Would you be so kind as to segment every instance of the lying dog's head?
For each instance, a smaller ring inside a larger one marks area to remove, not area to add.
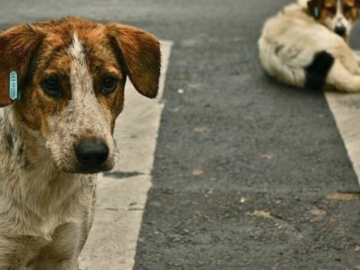
[[[152,99],[157,93],[160,70],[160,52],[158,40],[150,34],[135,28],[115,23],[102,24],[79,18],[66,18],[59,20],[41,22],[31,25],[21,25],[11,28],[0,34],[0,107],[11,105],[18,122],[23,124],[27,130],[33,131],[44,140],[46,147],[59,170],[77,173],[91,173],[113,169],[114,161],[114,144],[112,136],[116,119],[123,108],[125,82],[128,76],[139,93]],[[9,99],[9,75],[11,71],[17,71],[22,98],[16,102]],[[30,145],[33,155],[37,155],[36,148]]]
[[[348,40],[349,37],[354,24],[359,18],[359,14],[360,0],[309,0],[308,3],[308,11],[315,19],[346,40]]]

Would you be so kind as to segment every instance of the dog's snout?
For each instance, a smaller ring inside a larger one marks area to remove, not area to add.
[[[83,170],[90,171],[96,171],[99,167],[105,163],[109,155],[109,149],[106,143],[102,141],[98,140],[87,140],[80,143],[74,146],[76,157],[81,166]]]
[[[346,34],[346,28],[343,26],[337,26],[335,29],[335,33],[342,37],[344,37]]]

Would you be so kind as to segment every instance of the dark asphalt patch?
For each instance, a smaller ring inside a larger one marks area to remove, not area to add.
[[[360,230],[358,219],[360,212],[360,203],[359,199],[340,203],[329,200],[324,196],[299,196],[295,193],[275,196],[264,193],[232,192],[199,193],[181,192],[172,192],[155,189],[150,192],[150,199],[144,218],[144,224],[142,234],[139,240],[140,247],[138,252],[135,269],[156,269],[160,270],[179,269],[227,270],[242,269],[277,269],[281,270],[298,269],[351,269],[360,263],[358,235],[353,233]],[[262,216],[255,214],[261,211],[271,214]],[[346,216],[350,211],[352,216]]]
[[[360,264],[358,232],[360,202],[356,199],[347,201],[326,199],[330,194],[359,193],[358,182],[340,135],[322,92],[294,89],[271,81],[263,72],[258,59],[257,42],[264,20],[289,2],[284,0],[265,1],[255,0],[238,1],[228,0],[223,5],[214,0],[199,3],[188,16],[185,9],[194,2],[184,1],[184,9],[169,10],[165,19],[138,23],[164,39],[174,40],[164,95],[165,108],[163,113],[153,173],[153,187],[149,194],[137,250],[135,270],[171,270],[175,269],[234,270],[284,270],[295,269],[314,270],[325,269],[338,270],[351,269]]]

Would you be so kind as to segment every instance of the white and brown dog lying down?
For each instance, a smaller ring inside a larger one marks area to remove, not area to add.
[[[139,93],[153,99],[157,94],[160,71],[160,50],[158,40],[152,35],[139,29],[116,23],[102,24],[79,18],[70,18],[15,26],[0,34],[0,106],[5,107],[4,116],[0,121],[0,270],[78,270],[78,257],[87,238],[93,219],[95,196],[95,173],[111,170],[114,165],[115,148],[112,136],[116,119],[123,109],[125,80],[128,76]]]
[[[272,77],[283,83],[293,86],[314,89],[336,90],[342,92],[360,92],[360,68],[358,55],[352,51],[348,44],[349,37],[353,26],[359,16],[360,0],[301,0],[287,6],[275,16],[266,21],[258,43],[261,63],[266,72]]]

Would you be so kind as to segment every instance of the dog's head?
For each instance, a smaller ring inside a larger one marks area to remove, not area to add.
[[[83,19],[70,17],[65,19],[41,22],[31,25],[18,25],[0,34],[0,108],[11,104],[16,119],[30,132],[41,137],[57,168],[62,171],[77,173],[92,173],[109,170],[114,166],[114,144],[112,136],[116,119],[123,109],[125,80],[128,76],[139,93],[153,99],[157,94],[160,71],[160,50],[158,40],[152,35],[139,29],[116,23],[102,24]],[[13,102],[9,96],[9,74],[13,71],[17,72],[21,99]],[[38,155],[36,147],[29,145],[33,155]]]
[[[312,16],[318,21],[337,34],[342,37],[346,40],[348,40],[352,29],[355,22],[358,20],[359,16],[360,0],[310,0],[307,7],[310,14]]]

